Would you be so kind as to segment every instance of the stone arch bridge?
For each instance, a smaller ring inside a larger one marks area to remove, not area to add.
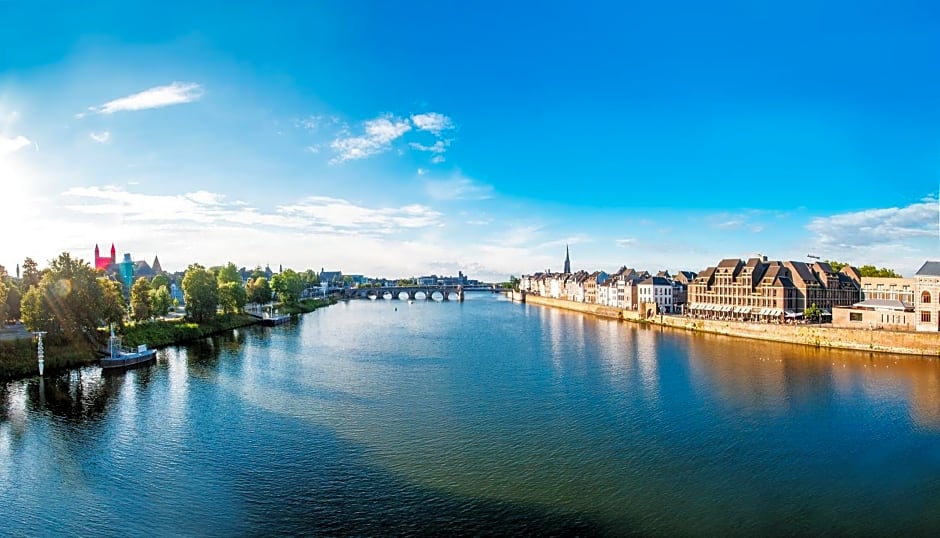
[[[461,286],[427,285],[425,286],[389,286],[366,288],[352,288],[343,290],[344,298],[379,299],[386,299],[389,294],[391,300],[405,300],[404,293],[408,300],[416,300],[419,292],[423,293],[425,300],[434,300],[435,293],[440,295],[442,301],[454,300],[462,302],[464,299],[465,289]]]

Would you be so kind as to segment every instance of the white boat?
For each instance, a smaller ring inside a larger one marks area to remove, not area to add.
[[[103,368],[121,368],[147,362],[154,359],[156,355],[156,350],[147,348],[146,344],[139,345],[136,350],[122,347],[120,337],[114,335],[112,326],[109,342],[109,356],[102,358],[99,365]]]

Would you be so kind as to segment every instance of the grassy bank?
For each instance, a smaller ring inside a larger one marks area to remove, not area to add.
[[[19,339],[10,341],[0,341],[0,380],[13,379],[38,374],[38,362],[36,342],[32,339]],[[95,350],[89,347],[63,346],[52,346],[46,345],[44,356],[44,370],[49,372],[76,367],[94,363],[98,360]]]
[[[214,321],[198,324],[181,319],[173,320],[158,320],[126,326],[123,332],[123,346],[134,347],[140,344],[146,344],[150,347],[163,347],[183,343],[240,327],[257,324],[260,320],[244,314],[229,314],[218,316]]]
[[[289,306],[283,305],[279,307],[279,312],[292,315],[309,313],[321,307],[328,306],[336,303],[335,298],[329,297],[331,298],[315,299],[305,299],[301,301],[295,306]]]

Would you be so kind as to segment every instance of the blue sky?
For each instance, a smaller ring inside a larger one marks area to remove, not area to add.
[[[27,255],[44,262],[65,250],[89,260],[95,243],[150,260],[158,253],[165,268],[181,271],[189,262],[317,268],[378,276],[467,273],[488,280],[561,267],[565,244],[570,244],[573,269],[701,269],[723,258],[763,253],[773,259],[806,259],[806,254],[895,268],[909,276],[924,260],[940,258],[940,70],[940,8],[926,2],[669,3],[469,3],[312,2],[273,7],[256,3],[163,3],[134,8],[114,1],[85,5],[0,0],[0,178],[5,194],[0,263],[11,269]]]

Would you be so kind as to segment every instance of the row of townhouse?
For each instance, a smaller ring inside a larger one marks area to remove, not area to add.
[[[747,321],[795,321],[803,318],[805,310],[813,305],[821,309],[823,316],[838,326],[927,331],[940,331],[940,262],[926,261],[912,279],[862,277],[856,267],[846,266],[837,271],[827,262],[777,261],[758,255],[745,260],[730,257],[698,273],[681,271],[673,277],[664,271],[655,275],[625,267],[612,274],[601,271],[553,273],[549,272],[524,275],[520,281],[520,290],[548,297],[605,305],[634,311],[645,305],[647,315],[658,313],[683,313],[700,318]]]
[[[548,272],[522,276],[520,280],[520,290],[548,297],[615,307],[627,310],[637,310],[642,304],[657,305],[648,307],[648,314],[680,312],[686,302],[688,284],[695,278],[695,273],[688,271],[680,271],[674,278],[664,271],[654,276],[646,271],[640,271],[624,266],[611,275],[603,271],[566,273],[554,273]]]

